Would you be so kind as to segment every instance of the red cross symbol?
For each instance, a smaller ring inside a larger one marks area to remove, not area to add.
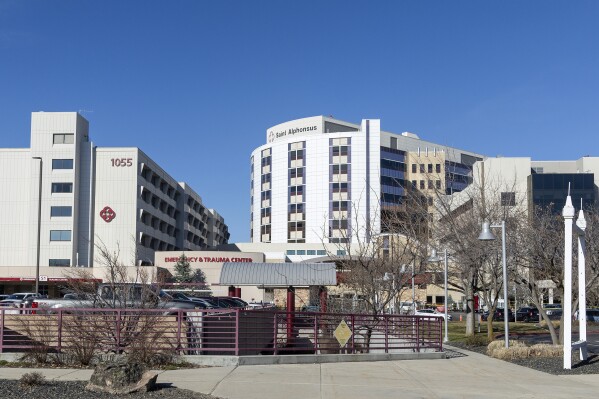
[[[107,206],[103,208],[100,213],[100,217],[106,222],[108,223],[112,221],[116,216],[116,214],[113,210],[113,209],[108,206]]]

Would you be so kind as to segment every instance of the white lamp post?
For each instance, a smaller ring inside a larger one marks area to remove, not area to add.
[[[482,230],[478,238],[480,240],[487,241],[496,239],[495,235],[491,232],[490,228],[502,228],[502,254],[503,272],[504,308],[504,325],[505,343],[505,347],[509,349],[509,319],[508,294],[507,274],[506,251],[505,226],[505,221],[501,221],[501,225],[491,225],[487,222],[483,222],[482,226]]]
[[[448,342],[448,280],[448,254],[447,249],[444,249],[444,258],[443,256],[444,262],[444,314],[445,318],[444,341],[442,342]],[[441,261],[441,258],[437,256],[436,252],[433,248],[431,256],[428,259],[429,262],[437,262]]]

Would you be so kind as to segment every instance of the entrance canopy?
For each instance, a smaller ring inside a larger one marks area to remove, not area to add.
[[[239,263],[227,262],[223,264],[219,285],[250,286],[276,287],[299,286],[332,286],[337,285],[336,272],[336,268],[335,263]]]

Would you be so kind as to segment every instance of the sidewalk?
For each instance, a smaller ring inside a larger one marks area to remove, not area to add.
[[[220,367],[164,371],[158,377],[159,383],[171,383],[177,387],[231,399],[296,399],[317,398],[328,399],[405,398],[584,398],[596,397],[599,388],[599,379],[597,375],[554,376],[475,353],[460,350],[468,356],[455,354],[453,358],[441,360],[409,360],[361,363],[343,363]],[[37,369],[50,379],[65,380],[89,380],[92,370],[54,369]],[[18,369],[0,368],[1,378],[16,379],[33,369]]]

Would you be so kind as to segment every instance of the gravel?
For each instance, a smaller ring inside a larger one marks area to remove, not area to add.
[[[504,360],[516,364],[543,372],[555,375],[569,375],[592,374],[599,374],[599,354],[589,352],[588,358],[585,362],[579,360],[578,350],[573,350],[572,363],[572,369],[569,370],[563,369],[563,357],[557,357],[553,358],[547,357],[533,357],[521,359]],[[486,346],[467,346],[459,342],[451,342],[450,346],[464,349],[486,355]]]
[[[72,381],[53,381],[47,380],[41,385],[25,386],[21,386],[19,380],[6,380],[0,379],[0,397],[4,399],[79,399],[83,398],[90,399],[98,399],[129,398],[133,399],[142,398],[187,399],[218,399],[217,397],[172,387],[170,384],[157,384],[157,389],[151,392],[126,395],[116,395],[86,391],[85,386],[88,382]]]

